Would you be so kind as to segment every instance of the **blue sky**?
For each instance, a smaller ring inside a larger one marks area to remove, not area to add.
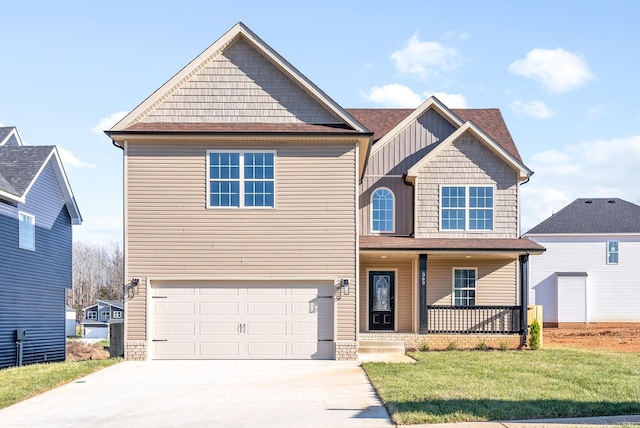
[[[102,132],[143,100],[240,20],[343,107],[414,107],[433,93],[450,107],[500,108],[524,161],[536,173],[522,189],[522,232],[527,230],[578,197],[618,197],[640,204],[640,88],[638,84],[640,32],[636,30],[640,1],[539,1],[535,2],[477,1],[433,1],[375,2],[368,1],[278,2],[255,1],[223,2],[100,1],[16,1],[2,7],[2,38],[0,42],[0,125],[16,126],[26,145],[57,145],[85,221],[74,229],[74,240],[104,242],[122,239],[122,154]]]

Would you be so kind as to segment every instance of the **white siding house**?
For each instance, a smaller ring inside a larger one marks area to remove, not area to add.
[[[566,325],[572,323],[640,323],[640,206],[615,198],[605,199],[578,199],[560,211],[527,232],[525,236],[545,247],[547,252],[530,260],[530,303],[543,306],[544,323],[548,325]]]

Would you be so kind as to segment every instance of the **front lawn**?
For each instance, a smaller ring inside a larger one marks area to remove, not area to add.
[[[580,349],[546,348],[536,351],[488,351],[417,352],[409,354],[419,362],[414,364],[362,363],[365,370],[396,423],[401,424],[435,423],[502,420],[635,414],[640,414],[640,354]]]
[[[16,403],[72,381],[119,362],[119,357],[114,359],[67,362],[36,364],[10,368],[0,370],[0,409],[4,408]]]

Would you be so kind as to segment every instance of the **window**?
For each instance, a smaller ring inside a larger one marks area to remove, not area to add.
[[[101,319],[106,320],[108,320],[110,316],[110,312],[108,311],[102,311],[100,315]]]
[[[473,231],[480,230],[493,230],[493,222],[494,188],[491,186],[441,186],[441,230],[469,230]]]
[[[87,319],[97,319],[97,312],[95,311],[87,311]]]
[[[454,306],[475,306],[476,292],[477,270],[474,268],[462,268],[464,269],[454,268],[453,293]]]
[[[608,241],[607,244],[607,264],[618,264],[619,256],[619,241]]]
[[[209,207],[275,207],[275,152],[221,152],[208,151],[208,157]]]
[[[113,313],[113,318],[116,319],[121,319],[122,317],[122,311],[114,310]]]
[[[35,251],[35,216],[21,212],[19,212],[19,248]]]
[[[371,228],[372,232],[394,232],[394,195],[388,188],[379,188],[373,193],[372,197],[371,220]]]

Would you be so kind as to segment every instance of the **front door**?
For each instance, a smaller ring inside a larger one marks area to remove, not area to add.
[[[394,321],[395,281],[395,272],[391,271],[369,271],[369,330],[394,330],[395,326]]]

